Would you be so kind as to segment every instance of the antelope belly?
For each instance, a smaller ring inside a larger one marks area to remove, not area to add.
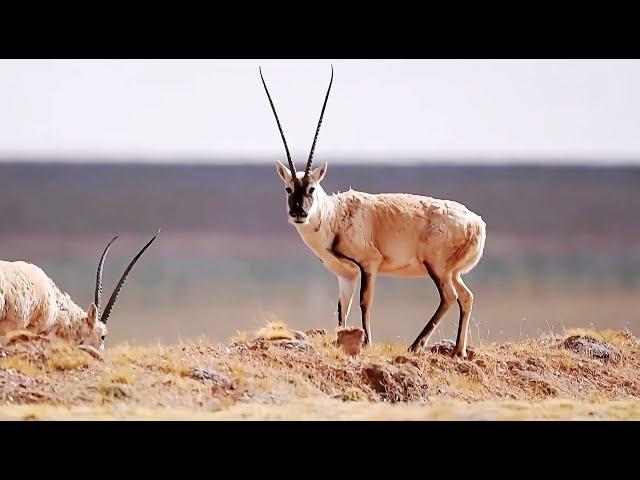
[[[424,277],[428,275],[426,267],[416,259],[416,260],[408,263],[400,264],[390,261],[383,261],[379,269],[379,274],[385,275],[403,277]]]

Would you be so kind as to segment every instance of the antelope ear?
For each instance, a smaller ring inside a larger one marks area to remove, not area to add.
[[[322,181],[326,173],[328,166],[329,165],[325,162],[322,166],[315,169],[311,171],[309,175],[313,182],[318,183]]]
[[[88,323],[90,328],[94,328],[98,315],[98,311],[96,305],[93,303],[91,303],[88,309]]]
[[[283,164],[279,161],[277,161],[276,168],[278,174],[285,183],[290,183],[292,178],[292,175],[290,170]]]

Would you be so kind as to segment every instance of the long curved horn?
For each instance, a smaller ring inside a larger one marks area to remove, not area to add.
[[[319,119],[315,135],[306,166],[305,171],[305,176],[309,176],[308,175],[310,171],[314,152],[323,117],[331,88],[333,79],[333,67],[331,64],[331,77],[328,89],[325,98]]]
[[[103,252],[98,265],[96,276],[96,282],[94,298],[94,303],[97,308],[98,316],[100,311],[100,306],[102,291],[102,276],[105,259],[108,252],[112,243],[118,238],[117,234],[107,245]]]
[[[263,85],[273,112],[284,144],[288,161],[294,181],[297,179],[295,166],[292,160],[285,137],[284,133],[279,120],[275,107],[269,92],[261,71],[261,67],[259,67],[259,70]]]
[[[100,319],[104,323],[106,323],[108,319],[112,309],[117,299],[117,297],[126,280],[128,275],[135,264],[145,251],[153,242],[156,238],[160,232],[160,228],[157,234],[150,240],[132,260],[127,267],[115,288],[108,302]]]

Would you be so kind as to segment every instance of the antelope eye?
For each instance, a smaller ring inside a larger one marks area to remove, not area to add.
[[[105,335],[102,335],[101,338],[102,341],[106,340],[105,339]]]
[[[292,192],[291,188],[287,187],[286,188],[286,192],[290,194],[292,193]]]
[[[310,189],[309,187],[308,193],[309,195],[313,194],[313,193],[315,190],[314,186],[313,188],[312,186]]]

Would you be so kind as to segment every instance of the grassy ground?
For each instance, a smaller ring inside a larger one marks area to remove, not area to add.
[[[102,361],[75,347],[36,339],[12,342],[0,349],[0,419],[377,419],[640,419],[640,342],[626,331],[583,332],[571,331],[562,336],[547,336],[510,343],[475,345],[468,360],[454,359],[444,352],[427,351],[416,355],[408,354],[404,345],[378,343],[352,357],[334,344],[335,334],[299,335],[281,325],[271,325],[254,335],[241,334],[226,345],[214,344],[203,339],[174,346],[156,345],[144,346],[120,345],[107,350]],[[565,343],[567,338],[575,335],[587,335],[597,348],[585,350]]]

